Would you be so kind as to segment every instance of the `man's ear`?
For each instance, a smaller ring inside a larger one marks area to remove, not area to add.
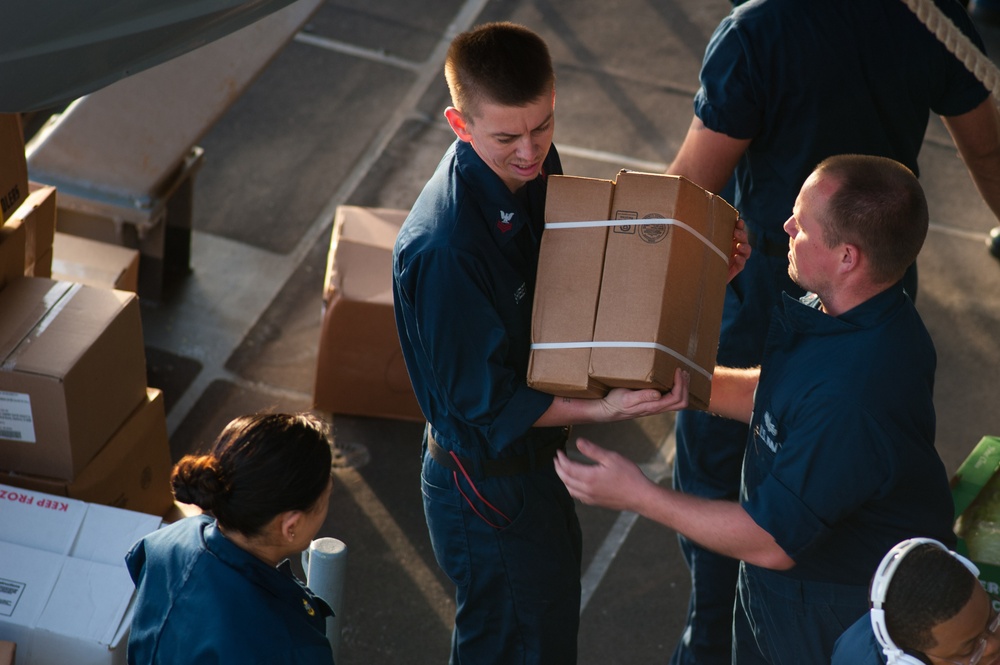
[[[857,270],[861,264],[861,252],[857,246],[846,242],[842,247],[842,251],[840,263],[840,272],[845,273]]]
[[[468,129],[468,123],[463,113],[454,107],[448,107],[444,113],[446,120],[458,138],[462,141],[471,143],[472,137]]]

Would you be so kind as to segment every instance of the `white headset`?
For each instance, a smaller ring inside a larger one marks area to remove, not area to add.
[[[939,541],[927,538],[912,538],[899,543],[888,552],[881,562],[873,578],[870,597],[872,605],[870,616],[875,637],[887,658],[887,665],[924,665],[924,662],[906,653],[893,642],[886,627],[884,603],[892,576],[906,555],[918,545],[927,544],[937,547],[948,553],[964,565],[975,577],[979,577],[979,569],[967,558],[949,549]]]

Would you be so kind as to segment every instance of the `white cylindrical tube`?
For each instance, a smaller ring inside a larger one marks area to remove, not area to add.
[[[343,599],[343,589],[346,569],[347,545],[339,539],[328,537],[312,540],[309,548],[302,553],[302,565],[306,575],[306,582],[311,591],[328,603],[335,613],[334,617],[326,618],[326,632],[336,661],[338,657]]]

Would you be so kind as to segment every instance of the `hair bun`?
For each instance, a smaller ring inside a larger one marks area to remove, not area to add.
[[[210,511],[229,492],[229,488],[224,478],[217,459],[210,455],[186,455],[175,465],[171,479],[171,483],[175,497],[178,501],[195,505],[205,510]]]

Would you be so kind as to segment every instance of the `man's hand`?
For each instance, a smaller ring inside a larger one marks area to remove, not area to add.
[[[734,231],[731,250],[727,283],[743,270],[751,252],[751,248],[748,240],[748,236],[743,218],[738,218]]]
[[[679,368],[675,372],[673,386],[669,392],[661,393],[654,389],[639,389],[635,390],[622,388],[612,389],[599,403],[605,415],[598,421],[605,422],[612,422],[684,409],[688,406],[690,374]]]
[[[603,448],[582,437],[577,440],[578,451],[597,463],[592,465],[570,460],[564,451],[557,451],[555,462],[556,471],[573,497],[589,505],[597,505],[616,510],[628,510],[635,511],[644,487],[653,483],[643,473],[639,467],[619,454]]]

